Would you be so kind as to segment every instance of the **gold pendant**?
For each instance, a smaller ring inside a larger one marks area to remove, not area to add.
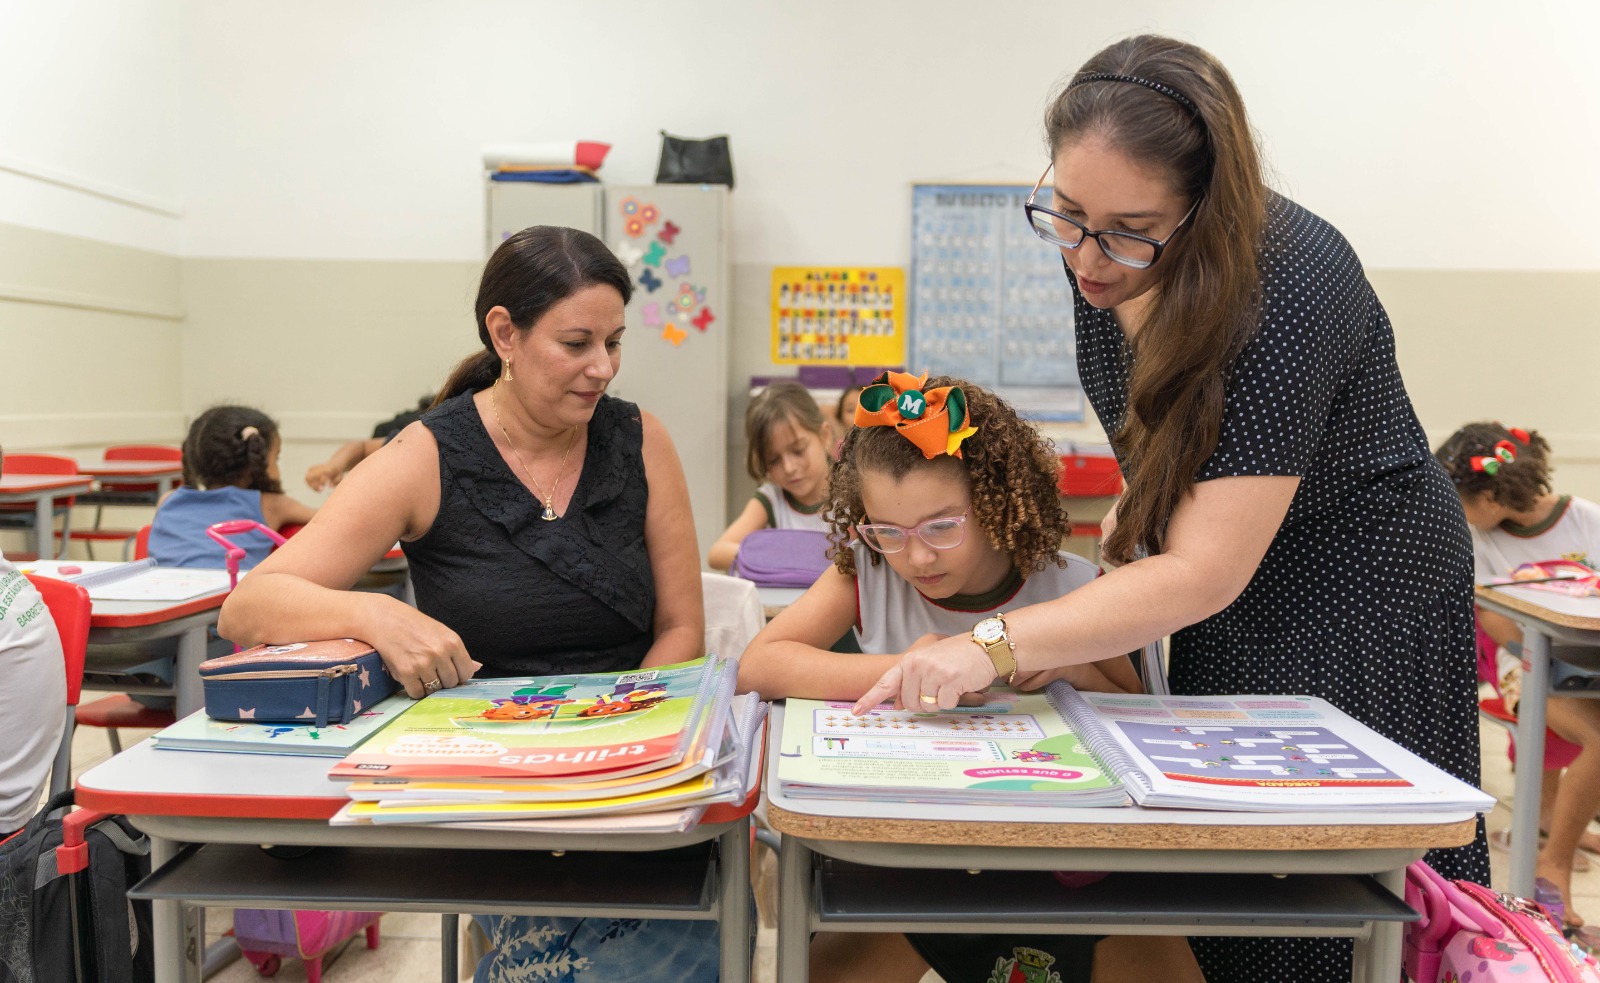
[[[553,521],[557,519],[558,515],[548,503],[542,512],[541,517],[544,521]]]

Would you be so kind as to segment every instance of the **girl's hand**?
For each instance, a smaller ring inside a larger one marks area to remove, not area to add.
[[[320,492],[331,485],[336,486],[342,477],[335,469],[326,464],[317,464],[307,470],[304,481],[313,491]]]
[[[468,655],[459,636],[439,622],[406,606],[404,612],[386,620],[382,638],[368,639],[379,651],[389,672],[404,688],[408,696],[416,700],[442,688],[451,688],[469,680],[482,666]]]
[[[994,665],[983,650],[966,636],[950,636],[936,641],[908,650],[900,659],[854,706],[852,712],[859,716],[869,711],[885,700],[893,698],[897,709],[926,712],[951,709],[959,705],[963,694],[982,691],[991,685],[995,677]]]

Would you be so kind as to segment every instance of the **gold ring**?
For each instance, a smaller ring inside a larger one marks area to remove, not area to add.
[[[435,677],[435,679],[423,682],[425,692],[434,692],[441,688],[441,681]]]
[[[937,697],[924,694],[920,696],[921,703],[932,705],[937,705],[938,701]]]

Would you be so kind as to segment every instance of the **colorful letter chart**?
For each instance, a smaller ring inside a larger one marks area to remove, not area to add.
[[[777,267],[772,274],[772,361],[779,363],[862,365],[900,365],[905,359],[905,273],[901,268]]]
[[[1032,185],[963,185],[919,184],[913,186],[910,353],[906,364],[918,371],[960,376],[1001,393],[1025,416],[1036,420],[1075,421],[1084,419],[1084,401],[1076,370],[1072,293],[1057,249],[1036,236],[1022,211]]]

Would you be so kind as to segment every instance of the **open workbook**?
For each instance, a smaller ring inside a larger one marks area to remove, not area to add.
[[[990,705],[929,715],[880,708],[857,719],[846,704],[787,700],[779,768],[780,787],[791,797],[858,798],[984,804],[1093,806],[1135,800],[1140,806],[1271,812],[1401,809],[1411,812],[1456,813],[1491,809],[1494,798],[1447,774],[1320,699],[1307,696],[1163,696],[1081,693],[1058,681],[1040,695],[996,691]]]
[[[93,601],[128,601],[179,602],[206,595],[226,591],[230,588],[230,576],[225,569],[200,569],[158,566],[153,558],[128,562],[96,561],[38,561],[25,565],[26,571],[75,583],[85,588]]]

